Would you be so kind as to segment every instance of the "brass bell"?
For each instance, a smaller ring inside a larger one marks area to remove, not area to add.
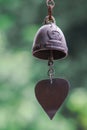
[[[68,48],[67,47],[65,38],[63,33],[59,27],[54,23],[56,22],[51,22],[53,23],[47,23],[40,28],[36,34],[33,45],[33,50],[32,48],[33,52],[32,50],[33,56],[34,56],[41,59],[48,60],[50,56],[50,52],[52,51],[53,59],[55,60],[63,58],[66,56],[67,56],[68,52]]]

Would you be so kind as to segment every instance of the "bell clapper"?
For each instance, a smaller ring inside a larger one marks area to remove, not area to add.
[[[48,67],[49,65],[48,75],[50,79],[50,82],[52,85],[53,81],[54,73],[55,71],[53,67],[54,65],[53,58],[53,54],[51,50],[50,52],[50,56],[48,60]]]

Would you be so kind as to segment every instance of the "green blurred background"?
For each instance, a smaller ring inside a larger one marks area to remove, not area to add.
[[[35,85],[38,81],[43,79],[48,78],[47,73],[48,70],[47,61],[44,61],[36,59],[32,56],[32,47],[33,41],[35,34],[39,28],[39,27],[43,25],[43,21],[47,13],[46,0],[0,0],[0,130],[87,130],[87,0],[55,0],[56,5],[53,12],[57,24],[61,29],[64,32],[69,50],[69,56],[65,59],[56,61],[55,64],[56,77],[61,77],[69,80],[71,85],[70,90],[68,97],[61,108],[57,113],[51,122],[48,117],[42,109],[38,103],[35,97],[34,91]]]

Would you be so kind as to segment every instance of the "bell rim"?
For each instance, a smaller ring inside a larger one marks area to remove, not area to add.
[[[53,54],[56,50],[57,54],[59,51],[61,53],[62,51],[63,56],[59,57],[58,56],[54,57],[53,55],[54,59],[54,60],[58,60],[65,59],[68,55],[68,50],[67,50],[56,48],[52,49],[54,48],[50,49],[52,48],[49,49],[49,47],[47,48],[41,49],[32,51],[33,56],[39,59],[46,60],[48,60],[50,58],[48,57],[49,58],[45,57],[44,58],[41,56],[37,56],[36,53],[42,53],[43,52],[44,54],[44,51],[50,51],[48,52],[53,51]]]

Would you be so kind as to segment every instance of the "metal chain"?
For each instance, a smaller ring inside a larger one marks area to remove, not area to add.
[[[50,76],[50,80],[51,84],[53,83],[54,71],[55,73],[53,66],[54,65],[52,60],[49,60],[48,63],[49,68],[48,73],[49,78]]]
[[[53,20],[52,13],[53,7],[54,9],[55,4],[54,0],[47,0],[46,3],[48,8],[48,12],[49,20]]]

